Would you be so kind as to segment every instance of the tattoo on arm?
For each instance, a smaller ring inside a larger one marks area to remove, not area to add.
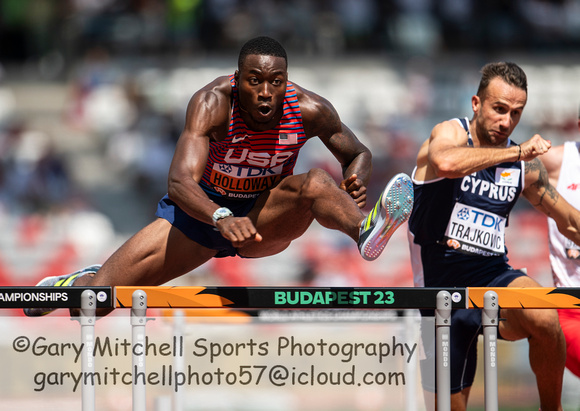
[[[536,190],[537,193],[541,193],[537,204],[532,204],[536,207],[542,207],[544,204],[544,200],[545,196],[552,201],[552,207],[558,202],[560,196],[556,189],[550,184],[547,171],[543,164],[536,158],[535,159],[525,163],[525,175],[532,178],[532,174],[537,174],[537,180],[532,184],[532,188]]]

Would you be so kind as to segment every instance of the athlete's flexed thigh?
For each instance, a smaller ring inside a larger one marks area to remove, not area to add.
[[[320,169],[312,169],[308,173],[290,176],[281,181],[275,188],[261,195],[253,209],[248,214],[262,238],[261,242],[249,242],[238,249],[239,254],[245,257],[261,257],[275,254],[285,249],[295,239],[301,236],[315,219],[324,227],[339,230],[348,235],[356,241],[358,239],[360,223],[366,217],[346,191],[342,190],[327,172]]]

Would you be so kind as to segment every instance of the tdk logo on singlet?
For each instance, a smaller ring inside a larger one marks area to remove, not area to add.
[[[216,164],[213,168],[224,174],[226,174],[232,177],[241,178],[261,177],[266,176],[271,176],[280,175],[282,172],[282,166],[271,168],[259,168],[243,167],[235,166],[227,164]]]

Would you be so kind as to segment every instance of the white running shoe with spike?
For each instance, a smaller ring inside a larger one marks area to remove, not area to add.
[[[400,173],[393,177],[386,186],[375,206],[361,224],[359,235],[358,246],[360,253],[365,260],[371,261],[376,259],[380,256],[392,234],[403,224],[407,221],[413,208],[414,199],[413,186],[412,182],[409,176],[403,173]]]

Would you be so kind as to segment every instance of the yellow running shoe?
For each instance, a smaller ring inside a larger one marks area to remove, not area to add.
[[[95,274],[101,267],[101,265],[92,265],[70,274],[59,276],[52,276],[46,277],[39,282],[36,286],[49,287],[68,287],[73,286],[75,280],[84,275],[89,274]],[[56,308],[35,308],[24,308],[23,311],[26,316],[33,317],[44,316],[56,310]]]

